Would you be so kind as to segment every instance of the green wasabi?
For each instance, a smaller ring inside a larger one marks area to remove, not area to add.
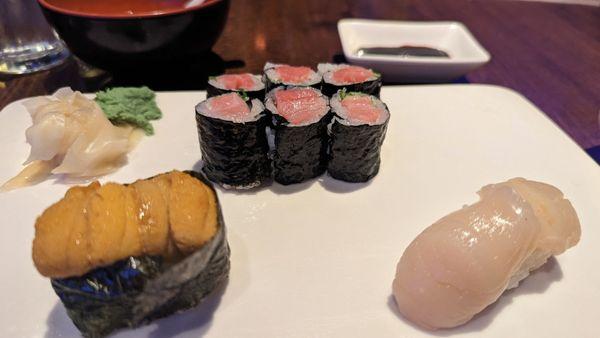
[[[115,124],[130,124],[145,131],[146,135],[154,135],[154,129],[149,121],[158,119],[162,117],[162,113],[155,103],[155,93],[147,87],[143,87],[117,87],[98,92],[95,99],[109,120]]]

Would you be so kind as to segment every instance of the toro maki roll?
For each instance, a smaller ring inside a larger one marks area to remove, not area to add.
[[[203,163],[203,171],[211,181],[221,184],[224,188],[247,189],[258,187],[271,178],[271,162],[268,156],[269,149],[265,130],[268,123],[268,118],[264,111],[264,105],[258,99],[246,100],[236,93],[230,93],[217,96],[207,99],[196,106],[196,118]]]
[[[233,92],[247,95],[249,98],[254,99],[264,100],[265,91],[265,87],[261,76],[248,73],[244,73],[242,74],[226,74],[209,78],[207,89],[207,97],[211,97]]]
[[[70,188],[62,199],[45,210],[36,221],[32,255],[35,266],[42,275],[51,278],[52,286],[66,308],[67,314],[85,337],[101,337],[121,328],[136,327],[162,317],[196,306],[227,278],[229,269],[229,249],[217,196],[212,186],[197,173],[173,171],[127,185],[112,183],[101,185],[97,182],[84,186]]]
[[[331,96],[340,90],[344,89],[348,92],[361,92],[379,97],[382,82],[381,75],[369,69],[358,66],[354,66],[346,64],[318,64],[318,70],[323,78],[323,83],[322,90],[325,95]]]
[[[327,149],[328,143],[327,126],[330,120],[328,100],[319,90],[308,87],[298,87],[284,88],[280,87],[267,94],[266,107],[273,114],[272,125],[274,132],[273,175],[276,182],[287,185],[301,182],[320,175],[325,171],[327,162]]]
[[[320,89],[322,76],[309,67],[301,66],[292,66],[284,64],[280,64],[266,63],[264,67],[264,79],[267,92],[268,92],[278,86],[309,86]]]
[[[371,179],[378,173],[380,165],[380,152],[385,136],[390,114],[385,104],[374,96],[362,93],[348,93],[342,91],[335,94],[331,100],[332,111],[335,115],[331,128],[330,156],[327,170],[331,177],[348,182],[365,182]]]

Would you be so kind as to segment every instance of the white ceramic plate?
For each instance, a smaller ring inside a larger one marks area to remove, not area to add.
[[[422,83],[423,82],[443,82],[453,80],[486,63],[491,59],[489,54],[462,23],[456,22],[433,22],[390,21],[357,19],[343,19],[338,22],[338,30],[345,57],[351,63],[374,69],[382,73],[385,81]],[[423,46],[443,50],[449,54],[450,58],[430,57],[405,57],[363,54],[358,56],[357,49],[368,47],[398,47],[407,45],[414,46]]]
[[[325,177],[288,188],[278,185],[251,194],[219,191],[232,251],[229,284],[197,309],[164,319],[139,329],[120,332],[117,337],[422,337],[459,334],[466,337],[598,337],[598,305],[600,301],[600,204],[600,169],[582,150],[523,97],[508,90],[491,86],[458,85],[446,86],[383,87],[382,97],[392,112],[380,173],[370,184],[344,184]],[[396,262],[409,242],[423,229],[442,216],[477,199],[475,192],[483,185],[517,176],[553,183],[565,193],[578,212],[583,229],[581,242],[522,283],[475,319],[460,328],[432,333],[421,331],[399,317],[390,296]],[[48,282],[37,273],[30,257],[34,218],[63,195],[68,186],[52,180],[33,187],[0,194],[1,235],[0,240],[1,282],[0,337],[70,337],[78,334]],[[158,102],[166,116],[155,124],[157,135],[144,139],[130,156],[130,164],[101,181],[127,182],[169,170],[194,168],[200,157],[194,118],[194,105],[205,97],[203,92],[158,93]],[[23,135],[30,119],[20,104],[14,102],[0,113],[0,182],[17,173],[29,150]]]

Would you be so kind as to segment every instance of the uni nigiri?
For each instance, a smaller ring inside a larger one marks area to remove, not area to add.
[[[229,248],[226,238],[225,229],[217,195],[211,184],[197,172],[181,172],[176,170],[128,184],[108,183],[101,185],[96,181],[87,186],[76,186],[69,189],[61,200],[46,209],[36,220],[32,252],[33,262],[40,274],[50,278],[52,287],[61,300],[73,322],[85,337],[101,337],[121,328],[136,327],[152,321],[196,306],[226,280],[229,270]]]

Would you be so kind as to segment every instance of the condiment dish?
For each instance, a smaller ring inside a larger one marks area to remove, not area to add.
[[[338,30],[344,54],[348,62],[369,68],[378,70],[383,73],[383,79],[387,82],[410,82],[414,83],[441,82],[451,81],[487,63],[490,59],[490,55],[478,42],[465,26],[459,22],[422,22],[367,20],[362,19],[343,19],[338,22]],[[435,57],[384,55],[365,53],[359,53],[359,49],[371,47],[402,47],[405,46],[428,47],[446,52],[450,57]]]

